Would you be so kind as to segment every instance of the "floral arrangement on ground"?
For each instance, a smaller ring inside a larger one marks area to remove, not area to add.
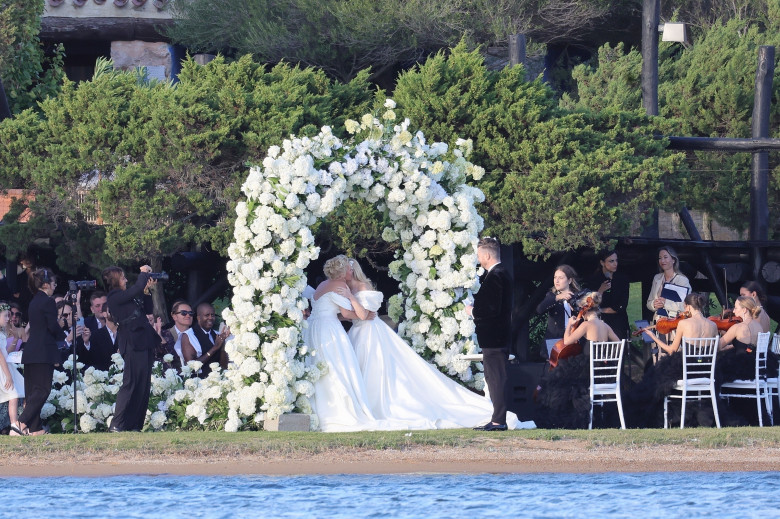
[[[389,299],[389,314],[399,324],[399,332],[421,356],[434,363],[444,372],[477,389],[485,387],[481,367],[459,357],[476,351],[473,321],[462,311],[471,291],[477,289],[476,245],[483,223],[474,206],[485,199],[480,190],[467,184],[468,178],[480,179],[485,170],[469,162],[472,141],[459,139],[453,151],[444,143],[427,143],[422,132],[411,133],[408,119],[396,124],[395,102],[388,98],[381,114],[365,114],[360,121],[346,120],[345,127],[351,138],[341,141],[326,125],[314,138],[290,136],[281,146],[271,146],[261,166],[252,167],[242,189],[246,199],[237,203],[234,242],[229,246],[228,278],[235,291],[229,308],[222,315],[235,336],[225,345],[232,365],[222,372],[216,367],[205,380],[192,376],[201,366],[191,362],[181,375],[155,367],[147,425],[150,429],[213,427],[231,431],[260,427],[265,420],[290,412],[313,413],[311,402],[315,383],[328,368],[302,339],[303,311],[309,303],[301,296],[307,284],[304,270],[319,254],[310,227],[350,197],[362,197],[386,213],[392,225],[384,229],[383,239],[401,242],[389,272],[399,283],[400,292]],[[121,383],[121,357],[109,372],[86,369],[76,393],[80,426],[83,431],[107,429],[116,395]],[[44,411],[65,430],[72,429],[73,390],[63,371]]]

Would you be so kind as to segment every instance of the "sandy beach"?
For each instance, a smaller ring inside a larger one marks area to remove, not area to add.
[[[563,473],[685,471],[780,471],[780,448],[759,446],[753,447],[699,448],[687,445],[629,446],[594,447],[591,443],[582,440],[550,441],[515,438],[496,440],[485,438],[482,444],[463,447],[450,447],[414,445],[400,449],[360,449],[340,447],[313,454],[304,452],[222,455],[211,452],[200,455],[148,455],[124,452],[70,454],[64,460],[52,455],[23,455],[17,458],[7,457],[0,462],[0,472],[7,476],[82,476],[91,477],[130,474],[225,475],[370,474],[429,473],[525,473],[540,472]]]

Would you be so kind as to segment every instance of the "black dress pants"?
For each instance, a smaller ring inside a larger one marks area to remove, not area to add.
[[[24,379],[25,401],[23,412],[19,418],[20,422],[26,425],[30,432],[36,432],[42,430],[41,418],[40,414],[43,407],[47,400],[52,388],[54,366],[52,364],[34,363],[24,364]]]
[[[507,364],[509,356],[509,352],[508,348],[482,348],[483,360],[483,364],[485,379],[494,410],[492,418],[492,422],[499,424],[506,424],[507,404]]]
[[[134,350],[130,348],[125,351],[123,358],[125,362],[122,385],[117,395],[114,417],[110,427],[123,431],[140,431],[143,427],[150,396],[152,368],[154,361],[154,349]]]

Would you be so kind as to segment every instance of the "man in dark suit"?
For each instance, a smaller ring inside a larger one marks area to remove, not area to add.
[[[84,340],[77,342],[77,352],[79,360],[84,363],[86,367],[93,366],[96,370],[107,371],[113,365],[112,355],[117,352],[116,339],[116,328],[107,323],[106,307],[107,307],[105,294],[97,299],[104,301],[103,306],[97,309],[93,307],[95,320],[100,326],[89,336]],[[86,329],[90,329],[88,325]]]
[[[102,277],[109,292],[107,298],[108,309],[113,319],[118,325],[116,343],[125,363],[122,386],[117,394],[117,398],[114,417],[109,428],[109,432],[139,431],[143,428],[150,395],[152,368],[156,344],[160,339],[153,327],[148,322],[141,299],[150,278],[151,267],[144,265],[135,284],[128,288],[124,272],[121,268],[113,266],[103,270]]]
[[[474,318],[478,343],[482,350],[485,379],[494,410],[490,423],[476,429],[506,431],[507,397],[507,372],[506,368],[509,356],[512,300],[512,281],[510,275],[500,262],[500,246],[498,240],[491,238],[483,238],[478,243],[477,256],[479,263],[485,270],[481,282],[481,286],[474,298],[474,304],[466,307],[466,312]]]
[[[107,294],[99,289],[90,293],[90,309],[93,315],[87,316],[84,320],[84,325],[89,328],[93,336],[97,333],[97,331],[105,326],[105,312],[104,307],[107,302]],[[101,320],[100,314],[104,314]]]
[[[208,303],[202,303],[198,305],[196,312],[197,323],[193,325],[192,329],[201,347],[203,352],[211,351],[212,346],[217,346],[218,350],[213,354],[211,362],[218,362],[223,370],[227,367],[227,355],[224,349],[225,338],[230,334],[228,329],[218,334],[213,328],[215,321],[216,315],[214,307]],[[205,378],[211,371],[210,366],[204,363],[199,374],[199,378]]]

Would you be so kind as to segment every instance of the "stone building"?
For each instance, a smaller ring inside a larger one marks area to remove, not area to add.
[[[69,79],[76,81],[92,78],[96,59],[100,57],[110,58],[117,69],[130,70],[139,67],[146,67],[149,78],[170,79],[175,77],[182,54],[181,49],[171,45],[163,33],[166,26],[173,22],[169,7],[172,0],[46,0],[40,35],[42,42],[49,44],[63,43],[66,52],[65,69]]]

